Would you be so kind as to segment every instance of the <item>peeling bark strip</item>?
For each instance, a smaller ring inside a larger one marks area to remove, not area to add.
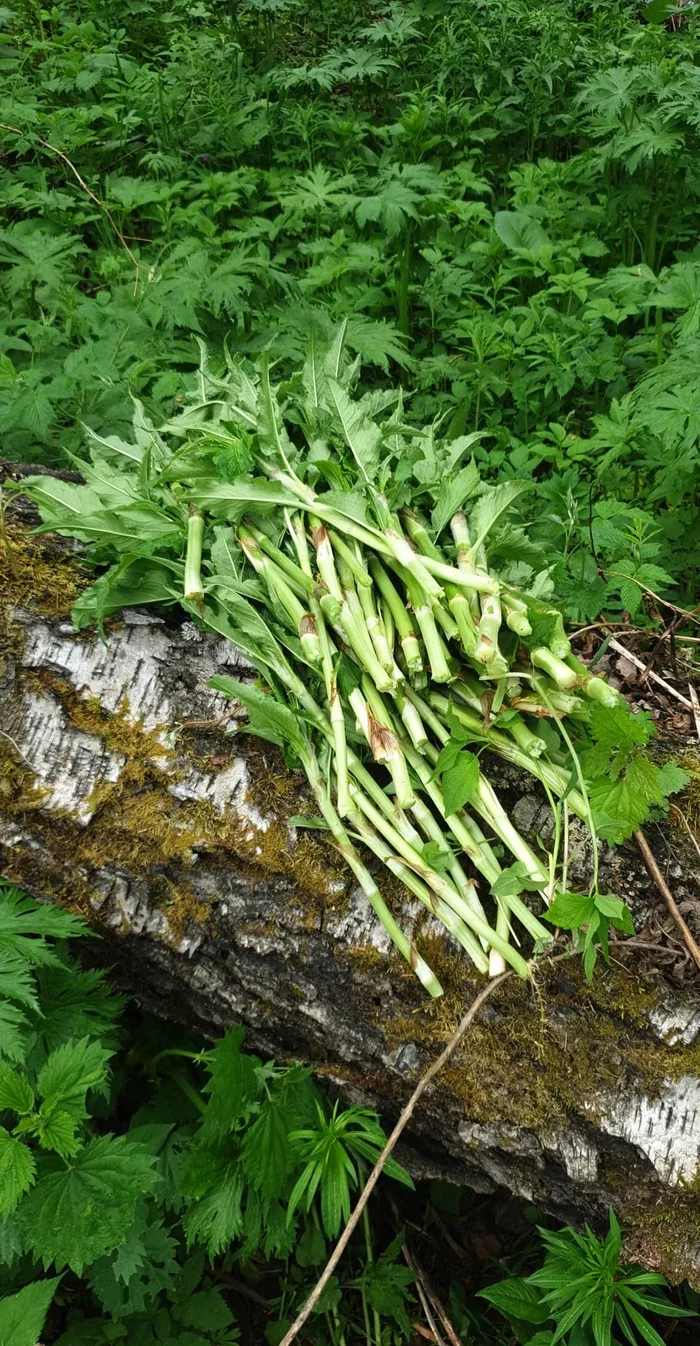
[[[206,688],[212,673],[244,666],[229,643],[135,612],[109,630],[106,645],[92,632],[75,634],[67,618],[76,567],[18,534],[0,569],[0,870],[41,898],[64,902],[91,920],[106,935],[105,954],[144,1005],[213,1034],[235,1019],[248,1025],[250,1043],[271,1052],[304,1056],[344,1087],[394,1118],[421,1072],[444,1046],[478,987],[460,950],[403,889],[382,884],[419,952],[425,951],[447,991],[441,1002],[429,1004],[322,834],[296,831],[287,818],[313,810],[303,780],[287,772],[275,750],[249,737],[231,737],[230,705]],[[511,980],[490,1003],[413,1118],[407,1161],[416,1173],[445,1176],[483,1190],[502,1184],[566,1218],[597,1220],[613,1202],[634,1236],[634,1253],[674,1277],[689,1273],[700,1284],[700,986],[693,966],[663,974],[635,949],[586,987],[577,964],[561,963],[534,987]],[[635,850],[605,851],[600,882],[630,902],[638,929],[665,921],[665,909]],[[549,827],[547,803],[514,769],[494,763],[488,770],[510,799],[517,825],[531,836]],[[655,841],[661,866],[674,854],[673,891],[684,910],[697,892],[698,852],[668,823]]]

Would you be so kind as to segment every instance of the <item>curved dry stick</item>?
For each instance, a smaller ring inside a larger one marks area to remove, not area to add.
[[[663,876],[641,828],[634,833],[635,840],[641,853],[648,871],[665,901],[669,910],[681,933],[685,944],[698,969],[700,969],[700,948],[688,926]]]
[[[323,1292],[346,1248],[359,1221],[387,1160],[412,1116],[418,1102],[428,1086],[451,1056],[486,1000],[513,974],[507,970],[488,984],[477,996],[463,1017],[447,1045],[421,1078],[403,1110],[376,1163],[372,1170],[347,1224],[317,1284],[279,1346],[290,1346],[308,1319]]]
[[[47,151],[57,156],[70,170],[82,189],[98,208],[103,212],[121,245],[124,249],[136,270],[136,281],[138,276],[141,265],[130,248],[109,209],[92,191],[68,156],[64,152],[38,136],[32,137],[30,133],[9,124],[0,123],[0,130],[8,131],[22,137],[26,137],[31,143],[34,141]]]

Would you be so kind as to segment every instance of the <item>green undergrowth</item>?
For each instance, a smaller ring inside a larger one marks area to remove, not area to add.
[[[193,382],[202,337],[220,365],[225,351],[297,361],[310,323],[348,319],[348,341],[362,358],[366,390],[401,376],[410,390],[407,411],[420,424],[438,415],[453,435],[476,430],[478,466],[492,475],[537,480],[537,514],[529,535],[551,566],[558,599],[574,622],[659,618],[662,599],[692,603],[700,542],[696,509],[700,432],[697,359],[700,264],[697,255],[697,19],[692,10],[675,26],[646,21],[639,0],[529,4],[522,0],[430,0],[427,4],[244,0],[234,5],[122,1],[108,11],[91,0],[71,0],[46,11],[25,3],[3,9],[0,34],[2,230],[0,234],[0,427],[5,455],[56,464],[84,451],[80,420],[102,435],[124,434],[137,395],[157,424],[173,414]]]
[[[57,907],[38,904],[5,883],[0,886],[0,1335],[3,1346],[52,1346],[237,1346],[277,1346],[316,1279],[385,1138],[377,1114],[355,1105],[342,1109],[299,1062],[265,1060],[250,1051],[238,1026],[208,1044],[188,1029],[161,1024],[118,993],[110,977],[86,955],[96,948],[79,918]],[[304,1339],[314,1346],[410,1346],[421,1323],[421,1286],[431,1284],[463,1345],[612,1346],[609,1327],[628,1318],[630,1342],[660,1346],[654,1323],[676,1318],[677,1342],[685,1346],[677,1321],[697,1306],[690,1289],[668,1296],[664,1277],[623,1262],[621,1233],[612,1213],[608,1236],[555,1229],[534,1205],[490,1203],[441,1181],[415,1187],[405,1169],[391,1159],[354,1240],[310,1320]]]

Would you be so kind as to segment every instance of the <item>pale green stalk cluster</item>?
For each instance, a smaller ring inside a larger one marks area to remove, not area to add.
[[[236,528],[242,554],[260,584],[271,627],[279,636],[274,667],[248,647],[279,701],[297,712],[297,730],[281,731],[281,741],[301,760],[323,819],[340,852],[396,946],[433,996],[442,993],[438,980],[391,914],[358,843],[380,862],[447,928],[480,973],[495,975],[508,965],[525,978],[530,967],[519,947],[523,931],[541,948],[552,936],[519,894],[527,886],[549,904],[556,890],[555,857],[537,853],[517,831],[473,752],[460,755],[460,741],[488,749],[540,779],[551,798],[566,797],[569,808],[588,819],[588,801],[571,783],[571,771],[538,734],[538,723],[583,711],[585,697],[611,702],[617,696],[602,679],[590,677],[572,656],[560,621],[554,621],[550,642],[507,658],[500,645],[504,631],[530,636],[533,602],[491,575],[483,542],[472,543],[468,519],[460,511],[451,519],[454,559],[437,547],[419,518],[408,510],[386,515],[383,527],[361,521],[324,500],[285,464],[284,472],[264,461],[260,465],[280,489],[261,488],[256,512],[255,492],[247,488],[251,511]],[[455,742],[455,766],[468,778],[457,806],[440,751]],[[218,678],[215,684],[252,704],[245,685]],[[186,570],[191,583],[191,562],[202,540],[191,527]],[[516,865],[523,881],[509,886],[503,871]],[[495,908],[495,920],[489,918],[484,903]],[[271,516],[269,506],[277,499],[280,508]]]

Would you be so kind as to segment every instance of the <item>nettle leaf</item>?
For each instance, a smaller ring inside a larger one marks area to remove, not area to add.
[[[544,913],[544,917],[553,924],[561,928],[571,930],[579,929],[593,918],[596,908],[593,896],[565,892],[558,895]]]
[[[228,1136],[236,1127],[237,1123],[247,1115],[257,1096],[258,1086],[256,1070],[260,1063],[257,1057],[242,1052],[241,1047],[246,1031],[239,1026],[230,1030],[207,1055],[207,1065],[210,1076],[203,1090],[209,1097],[202,1123],[201,1134],[208,1139]]]
[[[217,1165],[208,1191],[189,1205],[182,1219],[188,1247],[200,1242],[206,1249],[210,1257],[216,1257],[228,1247],[232,1241],[240,1236],[243,1226],[242,1206],[245,1190],[244,1177],[237,1163],[224,1166]]]
[[[48,1311],[61,1278],[54,1278],[32,1282],[15,1294],[9,1295],[0,1300],[0,1340],[3,1346],[35,1346],[40,1339]]]
[[[273,1097],[264,1102],[256,1119],[246,1130],[241,1151],[241,1160],[247,1177],[266,1199],[276,1199],[285,1195],[286,1184],[295,1166],[295,1157],[289,1140],[290,1118],[277,1099]]]
[[[441,784],[447,816],[458,812],[473,796],[478,787],[480,772],[478,757],[463,748],[451,766],[442,773]]]
[[[98,1042],[86,1037],[78,1042],[64,1044],[51,1053],[37,1078],[37,1089],[46,1111],[59,1110],[78,1121],[88,1116],[85,1105],[86,1093],[91,1089],[96,1089],[103,1093],[108,1073],[108,1063],[114,1051],[106,1049]]]
[[[33,1154],[23,1141],[13,1136],[4,1128],[0,1126],[0,1216],[6,1216],[13,1210],[24,1193],[30,1189],[35,1178],[36,1166]]]
[[[24,1033],[28,1024],[27,1018],[17,1006],[0,1001],[0,1059],[4,1058],[14,1062],[22,1062],[25,1057],[25,1042]]]
[[[646,711],[631,712],[623,702],[612,706],[606,706],[593,702],[590,712],[590,729],[596,743],[610,753],[618,751],[623,748],[638,745],[645,745],[657,732],[652,716]]]
[[[0,1070],[0,1110],[11,1110],[20,1115],[31,1112],[34,1106],[34,1093],[26,1076],[4,1065]]]
[[[154,1190],[158,1182],[155,1158],[125,1136],[117,1137],[108,1134],[91,1140],[69,1165],[57,1157],[45,1158],[38,1181],[19,1206],[18,1217],[27,1248],[47,1266],[54,1262],[59,1270],[67,1266],[80,1276],[85,1266],[116,1249],[133,1221],[137,1202]]]

